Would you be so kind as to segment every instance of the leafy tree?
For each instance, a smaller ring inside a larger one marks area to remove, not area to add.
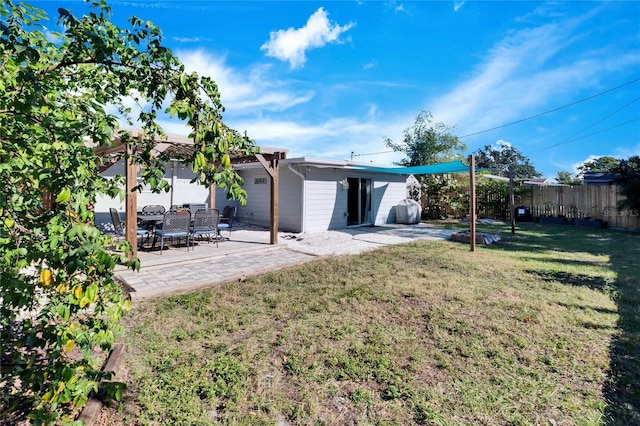
[[[615,182],[621,186],[621,193],[627,197],[627,198],[621,201],[618,207],[620,211],[626,209],[632,210],[636,215],[640,210],[640,156],[633,156],[625,160],[621,160],[618,166],[611,171],[616,172],[618,175]]]
[[[542,175],[535,168],[528,157],[524,156],[521,152],[509,144],[502,144],[497,147],[488,145],[474,153],[476,158],[476,167],[490,170],[492,174],[503,177],[508,177],[509,173],[509,167],[513,166],[513,175],[515,179],[523,179],[535,177],[539,177]]]
[[[461,142],[458,137],[451,134],[453,127],[440,123],[434,123],[432,114],[428,111],[422,111],[416,118],[414,125],[404,130],[403,143],[395,143],[389,138],[385,139],[385,145],[397,152],[403,152],[407,157],[398,163],[404,166],[414,166],[434,164],[455,160],[463,157],[461,153],[467,146]],[[428,176],[422,175],[417,177],[421,185],[423,197],[422,201],[423,207],[423,218],[432,219],[439,219],[444,218],[453,211],[452,205],[458,205],[459,183],[451,176]]]
[[[416,118],[414,125],[404,130],[402,143],[394,143],[390,138],[385,138],[385,145],[397,152],[402,152],[408,157],[400,161],[400,165],[409,166],[414,166],[434,164],[451,161],[462,158],[461,151],[466,150],[466,145],[460,141],[458,137],[451,134],[453,127],[447,125],[442,123],[434,123],[432,114],[428,111],[422,111]]]
[[[610,156],[603,156],[592,160],[588,160],[578,167],[579,174],[583,174],[587,172],[600,172],[607,173],[614,172],[619,165],[620,164],[620,160]]]
[[[97,171],[102,159],[96,156],[94,147],[111,147],[116,139],[130,146],[126,158],[141,167],[142,180],[156,191],[163,190],[164,155],[152,156],[152,148],[163,133],[155,118],[164,110],[186,122],[193,129],[194,153],[182,160],[192,166],[200,183],[227,186],[230,196],[245,199],[241,179],[230,166],[229,155],[237,150],[252,151],[252,142],[221,126],[222,107],[216,85],[210,78],[185,73],[183,64],[163,45],[160,29],[133,16],[128,29],[121,29],[110,22],[110,9],[103,0],[91,1],[87,15],[76,16],[66,9],[58,9],[63,34],[45,26],[49,22],[44,12],[26,4],[5,0],[0,6],[0,343],[0,386],[0,416],[13,425],[27,419],[36,424],[69,423],[101,381],[111,376],[100,371],[95,350],[110,350],[120,328],[118,321],[129,306],[112,274],[118,261],[136,269],[139,260],[127,260],[128,242],[118,243],[119,253],[106,249],[115,245],[113,239],[93,226],[94,215],[90,207],[99,195],[122,196],[123,178],[103,179]],[[143,137],[133,139],[129,132],[119,129],[118,118],[114,111],[130,125],[136,123]],[[133,97],[142,108],[134,113],[126,107],[125,97]],[[118,398],[122,387],[114,383],[108,391]]]
[[[558,171],[555,178],[556,182],[562,184],[575,186],[578,185],[582,185],[583,182],[581,178],[575,175],[568,171]]]

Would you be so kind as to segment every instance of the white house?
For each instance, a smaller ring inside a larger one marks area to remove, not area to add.
[[[298,232],[319,231],[344,228],[349,226],[378,225],[396,222],[395,210],[398,203],[407,198],[407,174],[390,174],[367,170],[368,164],[337,160],[302,158],[283,159],[279,161],[279,229],[283,231]],[[244,187],[248,194],[246,207],[238,206],[238,219],[243,222],[267,226],[270,222],[270,179],[268,173],[259,162],[234,165],[245,181]]]
[[[381,173],[369,168],[370,164],[347,161],[306,158],[294,158],[279,160],[279,229],[288,232],[319,231],[344,228],[349,226],[376,225],[395,222],[397,205],[407,197],[407,174]],[[237,221],[269,227],[270,220],[270,176],[259,162],[234,165],[245,181],[244,187],[248,194],[246,206],[242,207],[237,202],[226,199],[226,194],[221,188],[216,191],[215,205],[220,211],[227,205],[232,204],[238,207]],[[157,194],[145,189],[137,197],[138,208],[148,204],[161,204],[167,209],[172,205],[195,204],[209,204],[209,189],[189,181],[195,176],[191,169],[173,161],[167,164],[165,178],[172,186],[171,192]],[[103,197],[95,202],[96,225],[105,229],[111,229],[109,207],[124,213],[125,201]],[[125,175],[124,162],[120,160],[103,172],[103,176]]]

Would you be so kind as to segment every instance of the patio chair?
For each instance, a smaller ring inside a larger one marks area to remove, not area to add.
[[[164,214],[165,212],[165,207],[162,205],[146,205],[142,208],[142,212],[146,214],[155,214],[159,213]]]
[[[124,224],[121,219],[118,211],[114,208],[110,208],[110,214],[112,222],[116,236],[121,237],[125,237],[125,228]],[[136,230],[137,236],[142,238],[138,246],[142,247],[146,241],[148,241],[150,235],[148,229],[144,228],[137,227]]]
[[[190,225],[191,219],[188,211],[169,211],[164,213],[162,228],[156,228],[154,231],[154,240],[152,246],[154,246],[159,237],[161,241],[161,248],[160,246],[161,255],[164,248],[164,240],[169,239],[177,238],[179,243],[180,238],[184,237],[186,240],[187,251],[189,251],[190,229]]]
[[[234,206],[225,206],[219,220],[218,227],[218,239],[230,240],[232,226],[236,216],[237,208]],[[224,238],[221,234],[221,230],[227,230],[228,236]]]
[[[217,209],[199,209],[195,211],[193,225],[191,228],[191,239],[192,245],[195,238],[198,237],[201,241],[204,237],[208,243],[215,239],[216,245],[218,248],[218,240],[217,236],[218,232],[219,212]]]

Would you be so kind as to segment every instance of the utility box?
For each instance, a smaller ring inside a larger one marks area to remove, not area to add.
[[[413,224],[420,223],[421,219],[421,208],[420,204],[416,201],[411,199],[405,199],[398,204],[396,208],[396,223],[401,224]]]
[[[529,207],[521,206],[519,206],[515,208],[515,220],[518,222],[531,222],[532,220],[531,212]]]

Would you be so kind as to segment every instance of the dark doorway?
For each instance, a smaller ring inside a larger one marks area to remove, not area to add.
[[[348,212],[347,223],[348,226],[361,225],[367,225],[372,224],[372,199],[371,195],[372,191],[372,179],[356,178],[348,178],[349,187],[347,193],[347,214]]]

